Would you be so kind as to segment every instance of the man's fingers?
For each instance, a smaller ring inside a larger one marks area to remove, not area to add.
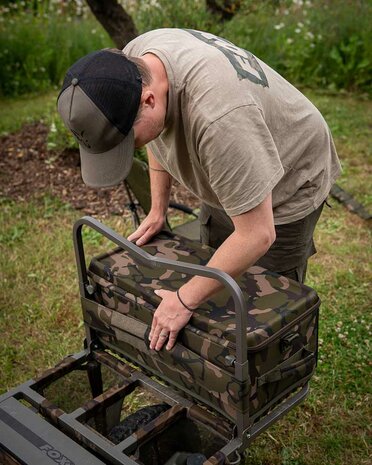
[[[141,237],[137,240],[135,241],[136,245],[140,246],[145,244],[153,237],[154,233],[155,232],[152,232],[150,228],[148,229],[147,229],[145,233],[141,235]]]
[[[166,350],[168,350],[172,349],[175,344],[177,338],[178,332],[176,331],[171,331],[168,338],[168,342],[166,348]]]
[[[166,293],[170,291],[167,291],[163,289],[159,289],[154,291],[156,295],[163,299]]]
[[[139,239],[147,230],[148,228],[142,225],[140,227],[130,235],[129,235],[127,239],[130,241],[135,241]]]
[[[160,350],[168,339],[168,337],[169,333],[164,329],[159,333],[159,336],[155,346],[155,350],[158,351]]]
[[[157,325],[154,330],[151,336],[150,345],[150,349],[156,349],[156,348],[162,328],[158,325]]]
[[[149,336],[149,340],[151,341],[157,326],[157,320],[156,313],[155,311],[153,318],[152,324],[150,330]]]
[[[135,242],[136,245],[140,246],[146,244],[156,233],[155,229],[150,226],[150,227],[145,228],[141,229],[138,229],[128,237],[128,240]]]

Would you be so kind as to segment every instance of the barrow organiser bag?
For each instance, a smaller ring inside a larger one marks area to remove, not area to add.
[[[84,321],[94,332],[100,343],[130,360],[235,422],[238,416],[249,412],[250,422],[254,421],[299,388],[305,385],[313,374],[317,359],[318,319],[319,299],[315,291],[306,286],[257,266],[250,268],[237,282],[243,293],[247,327],[241,330],[246,333],[246,346],[248,361],[247,378],[236,379],[235,372],[237,337],[234,302],[228,290],[222,291],[195,310],[189,323],[179,334],[175,347],[169,351],[164,348],[158,352],[149,349],[148,335],[151,325],[153,314],[160,302],[154,291],[158,289],[176,290],[190,278],[187,274],[157,266],[150,267],[134,261],[128,253],[119,248],[92,258],[88,271],[89,281],[89,298],[82,297]],[[162,233],[141,249],[153,256],[198,265],[206,265],[214,250],[197,242],[167,233]]]

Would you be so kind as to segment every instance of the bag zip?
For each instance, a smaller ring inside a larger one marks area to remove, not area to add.
[[[319,308],[320,304],[320,300],[318,297],[318,300],[316,304],[315,304],[309,309],[290,323],[278,331],[272,336],[258,345],[254,347],[251,347],[247,348],[247,352],[256,352],[262,350],[265,346],[269,344],[276,339],[280,337],[291,328],[311,314],[314,310]],[[236,345],[234,342],[235,347],[236,349]]]

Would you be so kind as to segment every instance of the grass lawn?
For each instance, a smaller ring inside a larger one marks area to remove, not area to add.
[[[51,113],[55,111],[57,94],[56,91],[51,91],[47,93],[33,96],[24,96],[12,99],[8,98],[4,98],[0,99],[0,136],[8,133],[17,131],[23,124],[41,120],[49,120]]]
[[[316,240],[319,253],[309,262],[308,283],[317,290],[322,300],[320,324],[320,361],[308,400],[260,436],[252,445],[246,463],[252,465],[364,465],[370,464],[371,442],[370,388],[371,282],[371,230],[365,221],[350,213],[335,201],[331,201],[332,209],[326,207],[316,232]],[[84,334],[79,305],[78,290],[71,235],[72,224],[81,214],[46,194],[44,198],[28,203],[19,203],[3,197],[0,201],[0,271],[1,275],[0,314],[0,393],[51,366],[67,354],[80,350]],[[371,102],[348,95],[329,96],[306,90],[307,95],[321,109],[331,128],[345,170],[339,184],[372,210],[372,197],[369,190],[371,184],[371,156],[368,132],[371,126]],[[51,101],[53,96],[49,94],[45,96],[13,102],[0,112],[1,132],[13,131],[30,118],[37,119],[44,115],[46,103]],[[105,221],[120,233],[127,234],[132,227],[121,218],[113,217]],[[107,248],[93,232],[86,235],[89,253]],[[27,108],[24,113],[20,111],[26,104]]]

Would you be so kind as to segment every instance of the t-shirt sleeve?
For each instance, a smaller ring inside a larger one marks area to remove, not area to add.
[[[215,121],[207,128],[200,140],[198,150],[201,165],[209,180],[211,187],[217,196],[223,208],[229,216],[235,216],[247,212],[261,203],[273,189],[282,177],[284,172],[276,146],[259,108],[254,105],[246,105],[232,110]]]

